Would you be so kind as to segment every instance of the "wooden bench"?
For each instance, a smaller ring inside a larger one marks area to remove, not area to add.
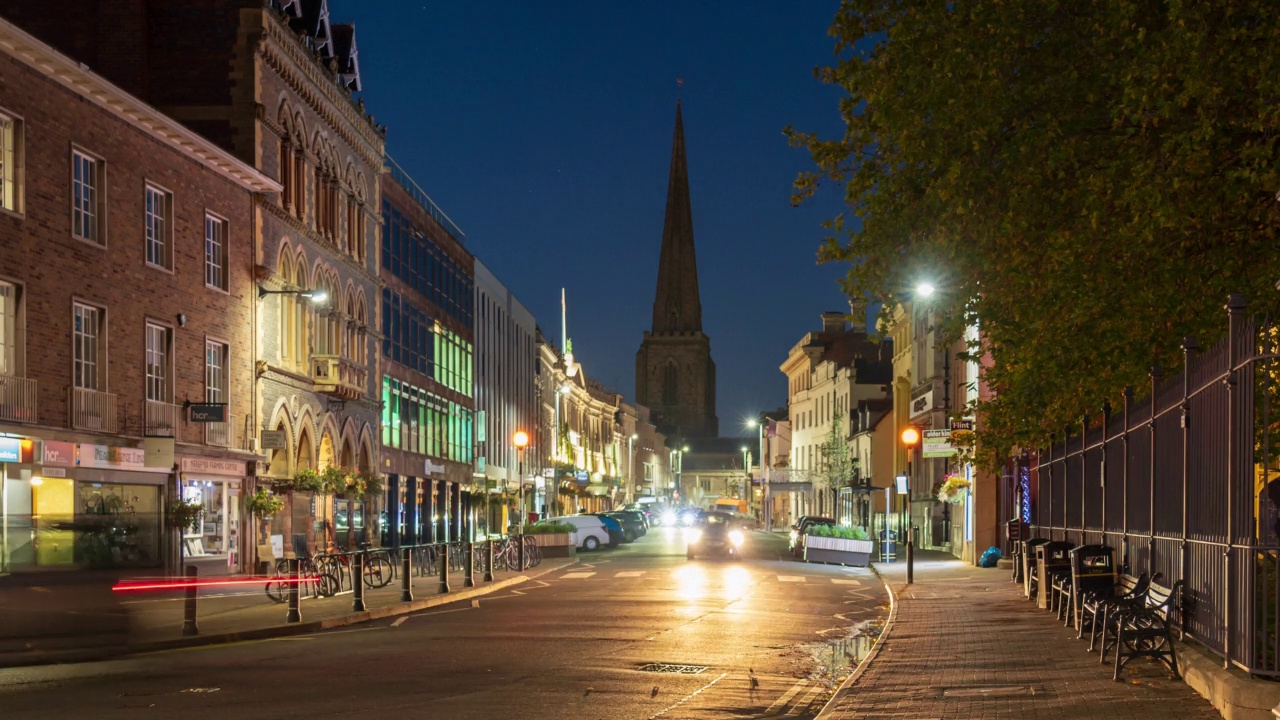
[[[1153,583],[1149,585],[1141,603],[1135,602],[1108,615],[1103,628],[1103,633],[1114,633],[1116,654],[1113,679],[1119,681],[1123,667],[1136,657],[1150,657],[1162,662],[1169,668],[1172,679],[1181,679],[1177,664],[1176,651],[1171,630],[1175,612],[1179,606],[1184,581],[1178,580],[1170,589]],[[1104,662],[1108,643],[1104,640],[1101,655]]]
[[[1084,629],[1088,626],[1090,633],[1089,652],[1093,652],[1106,620],[1108,613],[1140,601],[1144,597],[1151,580],[1146,572],[1136,577],[1126,574],[1121,575],[1115,585],[1109,590],[1101,589],[1083,594],[1081,600],[1081,620],[1077,639],[1082,638]]]

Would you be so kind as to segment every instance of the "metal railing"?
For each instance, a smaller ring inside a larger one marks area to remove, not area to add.
[[[205,424],[205,443],[209,445],[226,448],[237,447],[235,440],[235,430],[237,416],[227,412],[225,422],[213,422]]]
[[[171,436],[176,441],[180,441],[179,425],[182,414],[180,406],[170,403],[149,400],[145,402],[143,434],[147,436]]]
[[[465,244],[465,235],[460,229],[431,199],[417,184],[388,154],[384,156],[385,164],[394,180],[404,188],[426,213],[442,226],[453,238],[461,244]]]
[[[87,389],[71,387],[69,391],[69,423],[72,429],[88,430],[109,433],[118,432],[116,395]]]
[[[37,419],[37,380],[6,375],[0,375],[0,421],[13,422],[34,423]]]

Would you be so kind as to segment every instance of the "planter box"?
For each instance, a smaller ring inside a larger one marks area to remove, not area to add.
[[[576,532],[570,533],[538,534],[532,535],[544,558],[572,557],[576,556]]]
[[[871,555],[876,551],[875,542],[871,540],[857,540],[805,535],[805,561],[857,566],[865,566],[869,564]]]

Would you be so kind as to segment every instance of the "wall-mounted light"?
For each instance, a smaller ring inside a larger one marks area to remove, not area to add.
[[[328,300],[328,292],[322,289],[314,290],[269,290],[259,286],[258,289],[258,295],[259,299],[267,295],[278,294],[296,295],[308,299],[313,305],[322,306],[326,304]]]
[[[177,316],[177,321],[180,326],[185,326],[187,319],[185,314],[179,313]]]

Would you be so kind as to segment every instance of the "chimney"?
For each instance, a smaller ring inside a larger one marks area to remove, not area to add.
[[[846,330],[847,318],[845,313],[836,311],[829,311],[821,314],[822,324],[822,332],[827,333],[842,333]]]

